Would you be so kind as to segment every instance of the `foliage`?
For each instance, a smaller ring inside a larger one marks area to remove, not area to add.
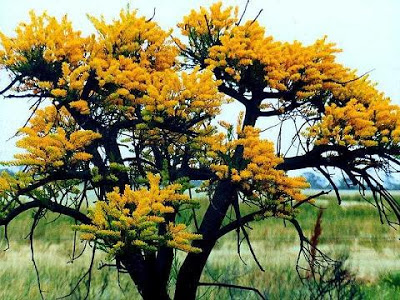
[[[32,248],[34,232],[40,219],[51,211],[68,216],[80,223],[74,227],[93,248],[106,251],[118,270],[128,272],[144,299],[170,299],[167,287],[176,249],[188,252],[178,274],[174,297],[178,299],[194,299],[200,282],[200,277],[210,254],[219,239],[233,230],[237,232],[237,249],[240,256],[241,240],[245,240],[257,265],[263,270],[252,247],[247,228],[248,223],[271,217],[286,219],[298,231],[302,255],[307,259],[310,243],[297,220],[298,208],[322,194],[307,197],[300,191],[309,186],[303,177],[289,177],[286,171],[316,167],[332,185],[340,203],[340,195],[329,173],[329,168],[339,168],[361,190],[371,189],[382,221],[396,227],[400,218],[400,205],[370,172],[382,170],[390,174],[393,165],[398,164],[400,135],[399,107],[378,91],[368,79],[336,62],[335,55],[339,50],[324,37],[308,47],[297,41],[291,43],[275,41],[255,19],[243,23],[237,8],[223,8],[220,2],[207,9],[194,10],[178,25],[183,36],[182,42],[151,19],[138,16],[136,11],[122,10],[118,19],[108,23],[102,18],[89,17],[97,33],[84,38],[64,16],[60,21],[45,14],[38,16],[32,11],[30,23],[20,23],[13,38],[1,34],[0,66],[10,73],[11,83],[0,93],[7,97],[35,99],[31,119],[18,133],[23,136],[16,145],[25,150],[6,165],[24,166],[24,171],[11,175],[4,172],[0,179],[1,205],[0,224],[5,226],[22,212],[34,209],[34,220],[30,233]],[[276,116],[281,124],[290,121],[299,126],[291,138],[300,150],[294,157],[281,149],[282,132],[275,144],[264,137],[256,121]],[[209,198],[208,206],[199,224],[191,192],[191,182],[201,180]],[[243,104],[236,127],[226,122],[214,122],[223,108],[233,100]],[[178,218],[189,209],[193,223],[189,228]],[[228,223],[223,223],[230,207],[235,215]],[[97,199],[93,206],[88,201],[88,193],[94,193]],[[252,210],[245,212],[239,202],[247,204]],[[90,269],[85,275],[91,278],[92,259]],[[328,264],[333,261],[322,255]]]
[[[175,212],[173,205],[189,201],[189,196],[176,193],[182,185],[176,184],[167,186],[161,190],[159,186],[160,182],[160,178],[149,173],[148,178],[150,187],[148,190],[143,188],[133,192],[130,187],[126,186],[123,194],[121,195],[118,188],[106,195],[108,201],[98,201],[90,214],[93,225],[89,225],[83,224],[75,227],[79,230],[87,233],[80,238],[91,241],[98,239],[104,241],[103,245],[109,253],[109,255],[113,255],[117,252],[122,250],[126,245],[130,245],[138,247],[146,251],[156,251],[161,243],[188,252],[195,252],[201,249],[189,246],[190,241],[201,238],[201,235],[194,234],[185,232],[186,226],[183,224],[176,225],[171,222],[165,226],[167,229],[164,235],[160,235],[157,229],[160,224],[165,224],[164,214],[170,214]]]

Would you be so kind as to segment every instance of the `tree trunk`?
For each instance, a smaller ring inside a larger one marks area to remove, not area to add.
[[[167,289],[167,285],[168,281],[163,278],[157,267],[157,262],[155,257],[147,257],[147,259],[143,258],[142,254],[135,252],[122,254],[118,258],[124,266],[127,271],[137,287],[138,290],[144,300],[170,300]]]
[[[192,245],[202,249],[202,253],[189,253],[181,267],[178,276],[174,300],[188,300],[195,299],[198,285],[203,269],[216,242],[216,234],[222,223],[229,207],[236,192],[232,183],[228,180],[224,180],[219,183],[216,189],[213,197],[204,217],[201,225],[199,231],[203,236],[202,240],[196,241]]]

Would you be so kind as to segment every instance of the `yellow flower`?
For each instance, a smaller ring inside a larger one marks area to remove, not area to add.
[[[66,97],[67,93],[67,91],[63,89],[57,89],[59,88],[51,90],[51,94],[56,97]]]
[[[87,101],[83,100],[79,100],[77,101],[73,101],[69,103],[69,105],[70,107],[75,109],[81,113],[82,114],[90,114],[90,109]]]
[[[102,239],[108,242],[107,246],[114,248],[118,245],[124,245],[129,244],[148,251],[155,251],[159,245],[160,241],[164,240],[168,246],[190,252],[198,252],[199,249],[190,246],[189,243],[193,240],[201,238],[201,236],[187,232],[185,224],[166,223],[165,214],[170,214],[175,212],[173,204],[189,201],[189,196],[180,193],[181,185],[177,184],[173,184],[163,187],[160,186],[161,177],[148,172],[147,177],[149,184],[149,188],[142,188],[138,190],[133,190],[127,185],[122,194],[116,187],[114,191],[107,194],[107,201],[97,201],[91,211],[89,215],[92,220],[94,225],[78,225],[76,229],[93,235],[88,236],[81,236],[81,238],[91,240],[94,234],[96,239]],[[160,235],[157,227],[161,224],[167,225],[168,231],[165,235]],[[121,233],[128,232],[128,235]]]

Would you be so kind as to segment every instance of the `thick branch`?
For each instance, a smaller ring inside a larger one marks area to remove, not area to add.
[[[211,171],[211,169],[205,167],[199,168],[192,168],[188,166],[185,166],[180,169],[176,171],[176,176],[175,174],[174,178],[187,177],[191,180],[204,180],[215,179],[216,177],[215,173]]]
[[[314,147],[312,150],[302,155],[293,157],[286,157],[282,163],[277,166],[277,168],[285,171],[301,169],[309,167],[314,167],[327,166],[343,168],[353,161],[357,158],[364,158],[367,156],[377,155],[381,157],[385,155],[400,155],[400,149],[387,149],[380,147],[369,147],[350,150],[345,146],[335,145],[320,145]],[[332,155],[324,157],[323,154],[329,152],[337,152],[337,155]]]
[[[238,92],[232,88],[228,87],[227,86],[222,84],[218,87],[220,92],[221,92],[235,99],[241,103],[246,106],[248,105],[249,101],[244,95]]]
[[[37,201],[34,201],[26,203],[20,205],[14,209],[9,212],[5,218],[0,219],[0,226],[5,226],[9,224],[12,220],[20,214],[30,209],[37,207],[39,207]]]
[[[0,226],[4,225],[8,225],[12,220],[20,214],[30,209],[34,208],[38,208],[47,209],[53,212],[59,213],[63,215],[68,216],[82,223],[87,224],[91,224],[91,219],[84,214],[77,210],[51,201],[47,202],[39,201],[40,200],[35,200],[30,202],[24,203],[13,209],[8,213],[6,217],[0,220]]]

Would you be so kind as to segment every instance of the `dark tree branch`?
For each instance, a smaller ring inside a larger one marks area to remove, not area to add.
[[[44,94],[40,93],[41,94],[26,94],[18,95],[12,94],[2,96],[5,98],[38,98],[49,97],[52,95],[48,94]]]
[[[153,9],[153,13],[151,17],[146,20],[146,23],[151,22],[155,16],[156,10],[155,6]]]
[[[22,79],[22,78],[21,74],[20,76],[16,76],[10,83],[9,85],[4,88],[4,89],[0,91],[0,95],[1,95],[6,92],[13,87],[14,84],[18,82],[18,81]]]
[[[248,99],[242,94],[238,92],[234,89],[226,86],[227,85],[221,84],[218,88],[220,92],[221,92],[235,99],[247,107],[249,105],[249,101],[251,100]]]
[[[50,201],[47,202],[36,200],[21,204],[15,208],[10,211],[4,219],[0,219],[0,226],[6,225],[10,222],[16,217],[20,214],[30,209],[35,208],[47,209],[51,211],[65,215],[70,217],[84,224],[91,224],[91,219],[81,212],[66,206]]]
[[[356,81],[364,77],[375,70],[376,69],[372,69],[353,79],[346,81],[338,81],[331,79],[327,79],[322,81],[325,82],[331,82],[339,84],[343,86],[344,86],[349,83]]]
[[[0,226],[6,226],[16,217],[20,214],[30,209],[34,208],[39,207],[39,203],[35,201],[31,201],[33,202],[24,203],[13,209],[7,214],[7,216],[1,219],[0,220]]]
[[[339,205],[341,204],[341,197],[338,188],[332,179],[331,175],[329,174],[324,170],[320,167],[317,167],[317,168],[329,182],[334,190],[336,196],[338,201]]]
[[[250,0],[247,0],[242,14],[241,14],[240,18],[236,24],[235,24],[236,26],[240,25],[241,22],[245,14],[249,4]]]
[[[263,10],[264,9],[261,9],[251,23],[252,24],[257,21],[258,18],[261,14]]]
[[[183,177],[187,177],[191,180],[206,180],[215,179],[217,178],[214,172],[210,169],[205,167],[197,168],[192,168],[186,165],[179,169],[175,171],[177,173],[172,175],[175,178]]]

